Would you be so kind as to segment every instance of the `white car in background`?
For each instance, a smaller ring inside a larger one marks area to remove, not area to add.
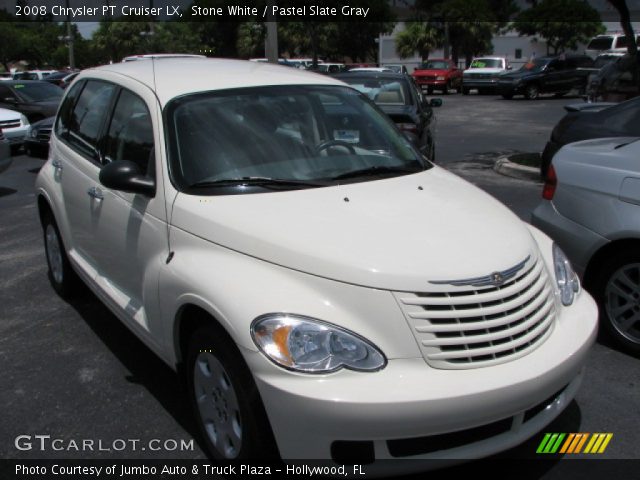
[[[596,304],[581,288],[565,256],[546,235],[524,223],[490,195],[426,160],[385,114],[357,90],[333,78],[269,64],[230,60],[179,58],[113,64],[83,71],[64,95],[51,138],[49,158],[37,176],[36,193],[52,287],[63,296],[75,293],[78,274],[108,307],[165,362],[185,376],[194,414],[208,453],[216,459],[262,458],[275,452],[285,459],[359,460],[358,464],[396,458],[465,460],[490,455],[519,444],[550,424],[575,397],[596,332]],[[423,468],[424,463],[400,462],[385,465],[400,470]]]
[[[583,276],[585,286],[599,303],[601,323],[617,344],[631,353],[640,354],[640,137],[619,137],[583,141],[566,145],[554,156],[543,192],[544,201],[533,212],[532,223],[553,238],[568,255],[579,274]]]
[[[5,138],[10,142],[12,149],[16,149],[23,145],[30,128],[30,123],[26,116],[17,111],[0,108],[0,128],[3,132]]]
[[[495,92],[500,75],[508,71],[512,68],[508,61],[505,57],[479,57],[473,59],[468,69],[463,72],[462,91],[463,95],[468,95],[471,89],[477,89],[480,94]]]

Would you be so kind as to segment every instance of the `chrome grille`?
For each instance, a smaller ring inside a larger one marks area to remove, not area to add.
[[[473,79],[490,79],[492,78],[492,74],[480,73],[468,73],[469,77]]]
[[[21,124],[19,118],[14,120],[0,121],[0,128],[7,129],[20,127]]]
[[[503,363],[525,355],[544,341],[551,332],[555,315],[555,305],[552,285],[542,260],[533,259],[525,264],[523,269],[511,280],[499,286],[483,288],[457,287],[448,286],[448,290],[416,293],[399,292],[395,294],[417,339],[425,360],[435,368],[453,369],[474,368]]]

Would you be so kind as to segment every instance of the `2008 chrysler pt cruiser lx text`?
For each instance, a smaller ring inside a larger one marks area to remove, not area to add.
[[[49,156],[37,179],[38,204],[52,285],[61,296],[74,294],[79,276],[157,355],[186,377],[193,408],[210,456],[229,459],[262,457],[271,444],[282,458],[360,458],[370,461],[387,458],[464,459],[483,457],[521,443],[553,420],[575,396],[596,330],[597,309],[562,252],[546,235],[518,220],[508,209],[483,192],[426,160],[367,97],[337,80],[307,72],[260,63],[199,58],[163,58],[105,66],[83,71],[66,93],[56,118]]]

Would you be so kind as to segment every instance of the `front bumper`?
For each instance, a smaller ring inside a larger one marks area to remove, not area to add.
[[[448,80],[438,80],[424,79],[416,78],[416,82],[419,86],[426,87],[434,87],[445,86],[448,82]]]
[[[552,238],[569,257],[576,272],[582,277],[590,259],[594,252],[606,244],[609,240],[564,216],[558,212],[551,201],[542,201],[533,212],[531,218],[531,223]]]
[[[497,87],[498,94],[503,95],[514,95],[523,93],[524,89],[523,88],[523,84],[508,83],[498,82]]]
[[[560,307],[553,333],[534,351],[519,359],[490,367],[464,370],[440,370],[429,367],[423,358],[392,359],[383,370],[373,373],[362,373],[344,370],[330,375],[306,375],[285,371],[277,367],[258,352],[244,351],[244,355],[256,381],[281,454],[284,459],[328,459],[337,445],[349,441],[366,442],[374,452],[375,460],[392,458],[447,459],[454,461],[488,456],[521,443],[550,422],[568,405],[576,393],[588,351],[595,339],[597,328],[597,308],[592,298],[584,291],[571,308]],[[508,427],[487,437],[480,435],[465,443],[428,451],[410,446],[414,442],[419,445],[426,437],[457,432],[468,434],[468,430],[480,427],[490,430],[497,423]]]
[[[466,88],[471,88],[491,89],[495,90],[498,86],[498,82],[494,80],[471,79],[463,78],[462,85]]]

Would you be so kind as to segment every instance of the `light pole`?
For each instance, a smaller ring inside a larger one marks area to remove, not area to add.
[[[278,64],[278,44],[277,23],[274,17],[273,10],[268,8],[266,27],[265,50],[265,55],[268,62]]]
[[[66,0],[67,23],[67,35],[63,38],[68,42],[69,64],[70,68],[73,69],[75,68],[74,47],[74,40],[71,27],[70,14],[69,15],[70,9],[69,0]]]

